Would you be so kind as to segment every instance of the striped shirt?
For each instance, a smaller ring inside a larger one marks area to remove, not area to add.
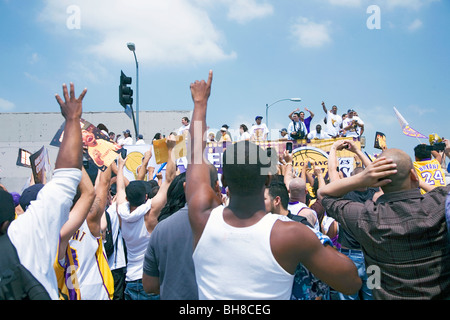
[[[445,214],[445,204],[447,195],[450,190],[450,185],[445,187],[439,187],[423,195],[416,189],[385,194],[375,202],[369,200],[364,203],[359,203],[332,197],[325,197],[322,202],[327,214],[335,219],[354,235],[355,239],[360,243],[365,256],[367,267],[376,266],[380,268],[380,288],[372,291],[375,299],[450,299],[450,252],[447,237],[447,228]]]

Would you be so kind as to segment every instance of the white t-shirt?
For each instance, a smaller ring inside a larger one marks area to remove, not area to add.
[[[299,215],[302,210],[306,208],[311,210],[313,214],[313,217],[309,216],[303,215],[313,227],[314,230],[320,232],[320,227],[318,217],[316,212],[308,207],[307,205],[301,202],[289,202],[288,206],[288,210],[294,215]],[[316,221],[311,221],[314,220]]]
[[[190,122],[189,124],[181,126],[178,130],[177,133],[178,135],[187,134],[186,131],[188,131],[190,128]]]
[[[328,139],[332,138],[330,136],[327,132],[321,131],[321,133],[317,133],[317,131],[312,131],[308,134],[307,138],[311,140],[316,139]]]
[[[331,136],[336,136],[338,135],[340,130],[340,126],[342,122],[342,118],[340,115],[331,113],[329,110],[327,113],[327,120],[326,129],[327,133]]]
[[[243,132],[241,136],[240,134],[239,141],[246,140],[250,140],[251,136],[251,134],[247,131],[245,132]]]
[[[265,123],[261,123],[260,125],[254,124],[249,131],[250,134],[252,138],[256,141],[264,141],[265,139],[265,135],[269,133],[269,131]]]
[[[288,140],[293,140],[295,139],[291,137],[291,133],[294,132],[298,132],[296,133],[300,134],[300,132],[304,132],[305,135],[307,133],[307,129],[305,124],[301,121],[295,122],[296,121],[291,121],[288,126],[287,131],[288,129]]]
[[[133,145],[133,139],[130,137],[126,137],[128,138],[119,138],[117,142],[118,144],[122,146],[125,145]]]
[[[346,130],[346,137],[358,137],[360,136],[361,128],[362,127],[356,126],[356,128],[352,127],[352,128]],[[352,118],[348,118],[344,119],[342,125],[343,129],[350,125],[352,122],[353,121],[355,120],[360,124],[364,125],[364,122],[357,116],[353,116]]]
[[[19,215],[17,219],[13,221],[8,229],[8,236],[15,247],[17,251],[20,262],[44,287],[47,291],[51,299],[57,300],[59,297],[57,281],[53,266],[56,259],[61,227],[67,221],[76,191],[82,175],[80,169],[56,169],[51,180],[40,190],[36,200],[31,202],[25,213]]]
[[[136,141],[136,145],[145,145],[146,144],[144,140],[142,139],[138,139],[140,140]]]
[[[127,256],[128,260],[126,277],[126,281],[132,281],[142,279],[143,271],[143,266],[145,254],[147,248],[150,235],[145,225],[144,216],[151,208],[151,198],[147,202],[136,208],[134,211],[130,212],[130,207],[129,202],[125,202],[117,206],[117,211],[122,220],[122,235],[127,247]]]
[[[115,202],[108,207],[107,212],[109,213],[111,221],[111,226],[113,242],[116,243],[117,241],[117,247],[115,246],[114,252],[108,259],[108,263],[112,271],[113,270],[118,269],[126,266],[126,262],[124,249],[123,242],[122,231],[120,230],[120,226],[119,219],[117,213],[117,206]]]

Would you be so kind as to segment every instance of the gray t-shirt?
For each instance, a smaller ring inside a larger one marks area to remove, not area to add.
[[[158,223],[151,234],[147,250],[145,255],[143,271],[146,275],[160,278],[160,300],[198,300],[198,291],[192,257],[193,249],[193,238],[188,215],[188,210],[187,205],[185,207]]]

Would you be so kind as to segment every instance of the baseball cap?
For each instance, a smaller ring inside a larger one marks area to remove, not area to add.
[[[0,189],[0,225],[4,223],[6,221],[13,221],[15,217],[15,209],[13,197],[10,193],[2,189]]]
[[[263,119],[263,117],[261,116],[257,116],[256,115],[255,120],[259,119]]]
[[[139,139],[143,139],[143,135],[141,134],[139,134],[138,137]]]
[[[146,199],[147,190],[145,185],[139,180],[134,180],[136,181],[131,181],[125,189],[127,199],[130,204],[134,206],[138,206],[144,203]]]
[[[354,110],[352,109],[348,109],[347,113],[354,112]]]
[[[127,129],[124,131],[122,132],[125,133],[130,134],[131,133],[129,129]]]
[[[278,132],[283,133],[281,132],[286,132],[287,134],[287,129],[285,128],[283,128]]]
[[[44,186],[44,184],[35,184],[25,189],[22,193],[19,203],[23,210],[26,211],[27,207],[30,205],[31,201],[37,200],[37,196],[39,192]]]
[[[222,131],[227,131],[227,128],[226,127],[222,127],[221,130]]]

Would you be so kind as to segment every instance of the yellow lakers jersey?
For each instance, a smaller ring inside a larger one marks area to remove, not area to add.
[[[414,162],[414,167],[416,172],[421,180],[430,185],[438,187],[441,186],[445,186],[446,184],[445,178],[445,174],[440,164],[435,158],[431,160],[417,161]],[[421,191],[423,195],[425,192],[422,188]]]
[[[65,300],[112,300],[114,292],[114,280],[103,249],[102,239],[94,237],[90,232],[86,220],[81,227],[72,237],[67,248],[63,266],[59,261],[55,261],[54,267],[57,278],[60,295],[60,299]]]

